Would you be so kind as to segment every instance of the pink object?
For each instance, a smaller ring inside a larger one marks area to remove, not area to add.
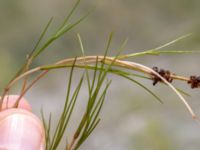
[[[4,101],[3,106],[4,110],[0,113],[0,150],[44,150],[45,148],[45,136],[44,129],[42,123],[38,118],[38,117],[31,113],[31,108],[27,101],[23,98],[21,102],[20,103],[19,108],[11,108],[13,103],[15,102],[18,97],[19,96],[15,96],[11,95],[5,97],[9,100],[7,104]]]

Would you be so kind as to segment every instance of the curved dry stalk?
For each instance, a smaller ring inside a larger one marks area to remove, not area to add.
[[[187,77],[180,76],[171,74],[171,76],[170,74],[171,78],[178,80],[186,81],[187,82],[191,80]]]
[[[26,72],[29,68],[33,60],[31,60],[33,59],[28,57],[30,56],[27,56],[28,62],[27,60],[27,64],[26,64],[23,72]],[[26,88],[28,77],[27,75],[24,79],[21,90],[21,95],[23,93]]]
[[[73,63],[76,58],[76,64],[80,64],[85,65],[89,64],[96,63],[96,61],[104,63],[108,65],[114,61],[113,66],[114,65],[120,67],[137,71],[141,72],[150,76],[154,75],[157,76],[175,92],[182,101],[192,116],[192,118],[197,118],[196,114],[195,114],[190,106],[181,94],[177,91],[175,87],[171,84],[164,78],[152,69],[148,67],[138,63],[127,61],[116,59],[114,60],[114,57],[102,56],[83,56],[85,57],[70,58],[59,61],[51,66],[68,65],[69,65]],[[41,66],[30,70],[22,74],[9,83],[7,87],[5,89],[0,102],[0,109],[2,106],[3,100],[5,96],[11,87],[19,80],[29,75],[39,71],[44,71],[28,86],[27,86],[21,94],[15,105],[15,108],[19,102],[19,101],[24,94],[41,78],[46,74],[47,74],[48,70],[46,70],[42,69],[46,66]],[[180,80],[187,81],[190,79],[185,77],[174,75],[172,73],[171,77],[174,79]]]
[[[49,72],[47,69],[46,71],[44,71],[38,76],[37,77],[37,78],[32,81],[32,83],[25,87],[24,87],[23,91],[21,91],[20,95],[16,101],[13,107],[16,108],[17,108],[21,99],[32,86],[39,80]]]
[[[72,150],[73,147],[75,143],[75,140],[74,137],[72,141],[67,148],[67,150]]]
[[[146,70],[152,71],[150,72],[157,76],[166,84],[173,90],[182,101],[190,113],[193,119],[196,119],[197,117],[193,110],[186,100],[185,99],[175,87],[164,78],[162,76],[152,69],[148,67],[141,64],[136,64],[139,65],[143,68],[148,69]],[[134,65],[135,65],[135,63],[126,61],[126,62],[131,64]]]
[[[95,63],[96,61],[106,63],[104,64],[109,64],[115,59],[112,57],[105,57],[104,59],[104,56],[85,56],[83,57],[77,57],[76,60],[76,64],[82,64],[86,63],[87,64]],[[141,64],[133,62],[131,62],[132,64],[131,66],[129,63],[125,63],[128,61],[124,61],[122,60],[116,59],[113,65],[129,69],[131,69],[147,74],[147,75],[151,75],[152,71],[144,67],[141,67]],[[22,74],[13,80],[13,81],[8,84],[4,91],[6,91],[10,89],[17,81],[29,75],[39,71],[44,70],[45,69],[41,69],[47,66],[41,66],[30,70]],[[57,63],[50,65],[51,66],[61,65],[68,64],[68,65],[72,63],[76,59],[74,58],[69,58],[57,62]],[[189,78],[181,76],[174,75],[170,75],[173,76],[171,77],[178,80],[189,81]]]
[[[40,67],[38,67],[33,69],[32,69],[28,71],[23,74],[20,75],[13,80],[11,80],[4,90],[0,100],[0,110],[1,112],[2,108],[3,101],[5,97],[8,93],[10,89],[16,82],[22,78],[27,76],[40,70]]]

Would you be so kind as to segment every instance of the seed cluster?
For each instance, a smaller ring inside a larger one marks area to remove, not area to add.
[[[173,77],[172,79],[171,74],[169,70],[160,69],[157,67],[155,67],[151,68],[161,76],[167,80],[167,81],[171,83],[173,81]],[[162,82],[162,78],[161,80],[160,77],[159,77],[154,74],[153,75],[153,79],[152,77],[153,81],[153,85],[155,85],[159,82]]]
[[[188,84],[190,84],[192,89],[197,88],[199,88],[200,86],[200,76],[198,76],[192,75],[194,76],[190,76],[190,81],[189,79]]]

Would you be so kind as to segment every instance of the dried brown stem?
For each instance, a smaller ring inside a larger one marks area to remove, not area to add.
[[[31,82],[33,83],[30,83],[30,85],[26,87],[25,88],[21,93],[17,100],[16,101],[13,107],[16,108],[17,108],[21,99],[32,86],[39,80],[49,72],[47,69],[46,71],[44,71]]]
[[[29,69],[29,67],[32,62],[32,58],[29,58],[29,56],[27,56],[27,60],[28,58],[27,63],[25,66],[25,69],[22,71],[25,72]],[[27,75],[24,79],[21,91],[21,95],[23,93],[26,88],[28,77]]]
[[[77,139],[73,138],[69,145],[67,150],[72,150],[73,147],[76,141],[76,140]]]
[[[113,65],[141,72],[150,76],[154,75],[158,77],[172,89],[179,97],[187,108],[188,110],[191,114],[193,118],[196,118],[196,116],[189,104],[187,102],[177,90],[164,78],[152,69],[148,67],[138,63],[127,61],[116,59],[114,57],[94,56],[83,56],[85,57],[70,58],[62,60],[50,66],[68,65],[72,64],[76,58],[76,62],[77,66],[79,64],[84,65],[89,64],[96,63],[96,61],[104,63],[109,65],[111,63],[114,61]],[[45,67],[46,66],[41,66],[36,68],[35,68],[28,71],[22,74],[9,83],[2,96],[2,98],[0,104],[0,109],[2,105],[2,101],[4,97],[11,87],[19,80],[29,75],[42,70],[44,71],[23,91],[20,97],[18,101],[19,101],[22,96],[41,78],[49,71],[41,69]],[[172,73],[171,78],[179,80],[188,81],[191,79],[185,77],[179,76],[173,74]]]

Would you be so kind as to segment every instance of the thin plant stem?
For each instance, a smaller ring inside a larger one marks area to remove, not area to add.
[[[26,88],[28,77],[27,75],[24,79],[21,91],[21,94],[20,95],[23,93]],[[26,72],[29,68],[30,64],[32,63],[32,59],[31,58],[27,58],[28,60],[26,65],[25,66],[24,72]]]
[[[53,68],[60,67],[64,67],[73,63],[76,58],[76,64],[82,64],[82,65],[95,63],[96,61],[104,63],[109,65],[113,60],[113,65],[116,66],[141,72],[150,76],[155,75],[157,76],[165,83],[171,88],[172,88],[177,95],[178,95],[185,105],[192,116],[192,118],[196,118],[196,116],[192,109],[185,99],[182,96],[172,85],[156,72],[150,68],[141,64],[134,62],[127,61],[116,59],[114,60],[114,58],[115,57],[101,56],[83,56],[85,57],[70,58],[59,61],[53,65],[45,66],[41,66],[30,70],[19,76],[14,80],[6,87],[2,97],[3,98],[12,86],[19,80],[33,73],[43,70],[45,70],[42,74],[42,76],[37,78],[37,80],[33,83],[29,87],[23,94],[24,95],[29,88],[38,80],[46,74],[45,72]],[[184,77],[180,76],[172,75],[172,79],[173,78],[178,80],[189,81],[189,78]],[[2,100],[0,104],[0,105],[2,109]]]
[[[67,150],[72,150],[73,147],[75,143],[76,139],[76,138],[73,137],[73,138],[70,144],[69,145]]]
[[[11,88],[17,81],[29,75],[42,70],[48,70],[49,68],[64,67],[65,65],[69,65],[76,59],[74,58],[67,58],[69,59],[64,59],[54,64],[46,66],[47,65],[43,66],[37,67],[28,71],[24,73],[19,76],[9,84],[8,85],[5,89],[4,92],[5,92]],[[78,57],[77,56],[76,61],[77,59],[76,64],[85,64],[83,63],[91,64],[97,62],[95,61],[101,62],[105,59],[103,63],[108,64],[115,58],[111,57],[106,57],[104,58],[104,56],[85,56],[83,57]],[[116,59],[114,63],[115,66],[122,67],[129,69],[131,69],[150,75],[152,72],[150,70],[143,67],[141,67],[141,65],[139,63],[131,62],[131,65],[125,61],[124,61],[117,59]],[[181,76],[173,75],[172,74],[172,78],[179,80],[188,81],[189,81],[189,78]]]
[[[32,83],[23,90],[18,98],[15,103],[13,107],[16,108],[17,108],[21,99],[32,86],[39,80],[49,72],[48,70],[44,71],[40,74],[40,75],[36,77],[36,79],[32,81]]]

